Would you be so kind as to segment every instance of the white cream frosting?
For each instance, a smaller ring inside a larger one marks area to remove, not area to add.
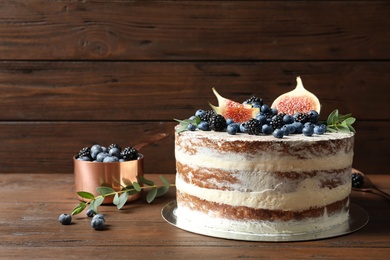
[[[218,217],[211,214],[205,214],[180,206],[175,211],[177,218],[177,225],[186,228],[191,228],[194,232],[203,227],[206,227],[212,229],[227,231],[248,233],[257,234],[300,234],[323,231],[337,227],[343,230],[348,228],[348,221],[349,215],[347,211],[339,214],[328,215],[325,208],[324,213],[321,217],[312,219],[306,219],[302,221],[246,221],[248,220],[243,221],[231,220]]]
[[[322,207],[341,200],[347,197],[351,191],[351,183],[347,182],[343,185],[338,186],[334,188],[320,187],[318,178],[311,178],[300,181],[293,191],[289,191],[291,183],[280,183],[275,185],[274,188],[268,188],[260,189],[254,192],[242,192],[234,190],[230,191],[225,190],[209,189],[199,187],[185,182],[177,175],[176,178],[176,188],[182,192],[199,198],[208,201],[231,206],[244,206],[257,209],[282,210],[289,211],[296,211],[308,209],[312,207]]]

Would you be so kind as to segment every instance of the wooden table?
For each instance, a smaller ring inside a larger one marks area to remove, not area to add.
[[[107,229],[103,231],[94,231],[90,225],[90,218],[86,217],[84,212],[73,217],[73,224],[68,226],[62,225],[57,220],[60,213],[70,213],[78,203],[75,195],[73,174],[0,174],[0,189],[2,196],[0,203],[0,258],[51,259],[65,258],[70,259],[189,259],[258,258],[290,258],[294,259],[317,258],[360,259],[390,259],[390,208],[390,203],[381,197],[368,193],[352,192],[352,202],[363,208],[369,213],[370,221],[364,228],[354,233],[339,237],[315,241],[301,242],[252,242],[221,239],[190,233],[177,228],[164,221],[161,216],[161,209],[175,198],[174,188],[166,195],[157,199],[151,204],[147,204],[144,199],[125,205],[120,211],[114,206],[103,206],[99,208],[106,218]],[[390,192],[390,175],[370,175],[371,180],[385,191]],[[147,178],[158,181],[158,175],[148,174]],[[173,182],[175,175],[164,175],[167,179]]]

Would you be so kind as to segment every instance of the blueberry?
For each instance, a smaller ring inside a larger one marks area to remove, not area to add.
[[[92,161],[90,160],[92,159],[87,156],[82,156],[78,158],[77,159],[77,160],[86,161]]]
[[[294,122],[294,117],[290,115],[284,115],[283,118],[283,122],[286,124],[290,124]]]
[[[280,129],[275,129],[273,132],[273,136],[276,138],[283,138],[284,134],[284,131]]]
[[[244,124],[245,123],[241,123],[239,127],[240,132],[245,133],[246,132],[246,128]]]
[[[99,213],[100,214],[95,214],[97,215],[93,216],[93,219],[103,219],[105,222],[105,218],[104,215]]]
[[[314,134],[321,135],[325,133],[327,128],[328,127],[324,124],[320,124],[322,125],[318,125],[314,126]]]
[[[296,129],[293,123],[291,124],[287,124],[285,125],[287,128],[289,132],[289,134],[293,134],[296,133]]]
[[[108,155],[110,156],[105,157],[103,161],[104,162],[118,162],[119,161],[118,157],[112,156]]]
[[[187,127],[187,130],[190,131],[195,131],[196,129],[196,125],[195,125],[191,123],[189,123]]]
[[[312,123],[316,123],[318,121],[319,115],[317,111],[313,110],[312,110],[308,112],[308,114],[310,118],[310,120]]]
[[[197,126],[199,130],[205,131],[209,131],[210,130],[209,127],[209,123],[204,121],[201,121]]]
[[[195,116],[202,117],[204,114],[205,116],[206,111],[202,110],[203,109],[199,109],[195,112]]]
[[[230,124],[234,123],[233,119],[229,118],[226,120],[226,125],[230,125]]]
[[[270,111],[270,107],[267,105],[265,104],[261,106],[260,111],[266,114],[268,114]]]
[[[271,115],[277,115],[278,114],[278,110],[276,108],[272,108],[270,109]]]
[[[95,211],[92,209],[88,209],[86,213],[87,216],[89,217],[93,217],[95,215]]]
[[[90,152],[92,159],[96,159],[97,155],[102,152],[102,149],[100,145],[96,144],[92,146],[90,150]]]
[[[119,158],[120,156],[120,149],[115,147],[116,148],[111,148],[109,151],[109,155],[115,157]]]
[[[91,222],[91,226],[96,230],[103,230],[105,227],[105,220],[100,218],[92,218]]]
[[[314,128],[314,127],[313,123],[309,122],[306,122],[304,125],[304,127],[307,127]]]
[[[71,224],[72,218],[72,216],[68,214],[61,214],[58,219],[59,222],[63,225],[67,225]]]
[[[256,119],[259,120],[261,125],[263,125],[267,123],[267,118],[263,113],[259,113],[256,115]]]
[[[288,136],[290,133],[290,128],[289,130],[288,125],[283,125],[281,129],[279,129],[283,131],[285,136]]]
[[[191,120],[195,120],[196,118],[196,116],[192,116],[188,119]]]
[[[295,130],[295,133],[302,133],[302,132],[304,125],[300,122],[295,122],[294,121],[293,126]]]
[[[109,154],[105,152],[103,152],[99,153],[96,157],[96,161],[99,162],[103,162],[104,158],[108,156],[109,156]]]
[[[308,136],[312,136],[314,132],[314,128],[310,126],[304,126],[304,128],[302,130],[303,135]]]
[[[273,130],[272,126],[268,125],[267,126],[266,124],[262,126],[262,130],[263,134],[268,135],[272,134]]]
[[[228,134],[235,135],[239,130],[239,125],[235,123],[231,124],[230,123],[227,127],[227,130]]]

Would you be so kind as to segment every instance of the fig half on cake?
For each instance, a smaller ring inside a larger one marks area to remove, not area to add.
[[[321,105],[318,98],[312,93],[305,89],[303,85],[300,77],[297,77],[297,85],[295,89],[291,91],[281,95],[275,99],[275,100],[270,107],[277,109],[278,113],[283,113],[293,115],[296,113],[307,113],[312,110],[314,110],[320,113]]]
[[[213,110],[218,114],[222,115],[226,119],[231,119],[237,123],[241,123],[246,122],[255,117],[260,112],[259,108],[254,108],[249,104],[242,104],[228,99],[223,97],[217,92],[215,88],[212,89],[218,101],[218,106],[215,106],[209,103]]]

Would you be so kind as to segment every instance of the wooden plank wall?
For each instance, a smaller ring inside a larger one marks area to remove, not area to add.
[[[0,4],[0,172],[14,173],[18,172],[33,173],[44,172],[71,173],[73,169],[72,156],[82,147],[96,143],[104,144],[117,143],[123,146],[134,145],[147,139],[154,134],[163,132],[172,134],[167,138],[144,148],[146,173],[175,173],[173,134],[174,118],[186,118],[199,108],[208,109],[208,101],[216,103],[210,88],[216,87],[222,95],[238,101],[243,101],[253,94],[262,97],[269,105],[280,94],[294,88],[296,76],[300,75],[308,89],[316,93],[322,103],[322,119],[336,107],[343,113],[352,113],[358,120],[355,126],[357,130],[354,166],[368,173],[384,173],[388,168],[389,145],[390,19],[390,1],[112,1],[48,1],[2,0]]]

